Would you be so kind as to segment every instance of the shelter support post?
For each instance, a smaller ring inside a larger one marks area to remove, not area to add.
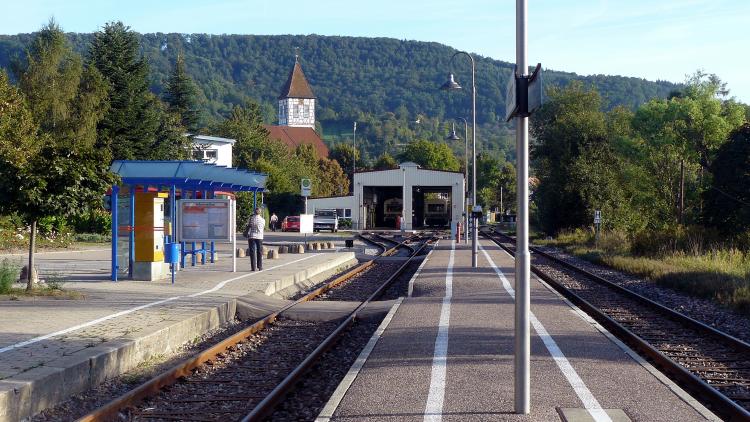
[[[130,185],[129,187],[130,213],[129,242],[128,275],[131,279],[133,275],[134,260],[135,254],[135,185]],[[144,186],[144,190],[148,187]]]
[[[233,272],[237,272],[237,247],[236,238],[237,228],[236,221],[237,217],[236,208],[236,200],[231,200],[231,221],[230,223],[232,243],[232,262]]]
[[[111,281],[117,281],[118,271],[118,201],[119,187],[115,185],[112,188],[110,201],[111,213]]]

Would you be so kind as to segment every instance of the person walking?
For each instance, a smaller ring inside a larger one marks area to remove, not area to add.
[[[274,231],[275,232],[277,228],[278,222],[278,218],[275,213],[272,213],[271,217],[270,218],[270,226],[273,232]]]
[[[248,239],[250,254],[251,267],[252,271],[262,271],[262,244],[265,221],[261,215],[261,208],[256,208],[253,215],[248,219],[245,229],[244,234]]]

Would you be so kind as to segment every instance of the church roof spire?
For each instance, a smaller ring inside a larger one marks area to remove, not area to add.
[[[293,69],[290,73],[287,81],[283,87],[280,94],[279,99],[292,98],[307,98],[314,99],[316,98],[303,72],[298,60],[298,54],[295,54],[295,61]]]

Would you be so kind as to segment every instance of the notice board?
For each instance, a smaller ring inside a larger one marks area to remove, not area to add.
[[[230,199],[218,199],[196,200],[188,199],[178,201],[178,236],[180,241],[231,241],[235,224],[235,219]]]

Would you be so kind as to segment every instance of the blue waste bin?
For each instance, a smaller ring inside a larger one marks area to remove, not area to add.
[[[180,243],[167,243],[165,249],[164,262],[175,265],[179,263],[180,255]]]

